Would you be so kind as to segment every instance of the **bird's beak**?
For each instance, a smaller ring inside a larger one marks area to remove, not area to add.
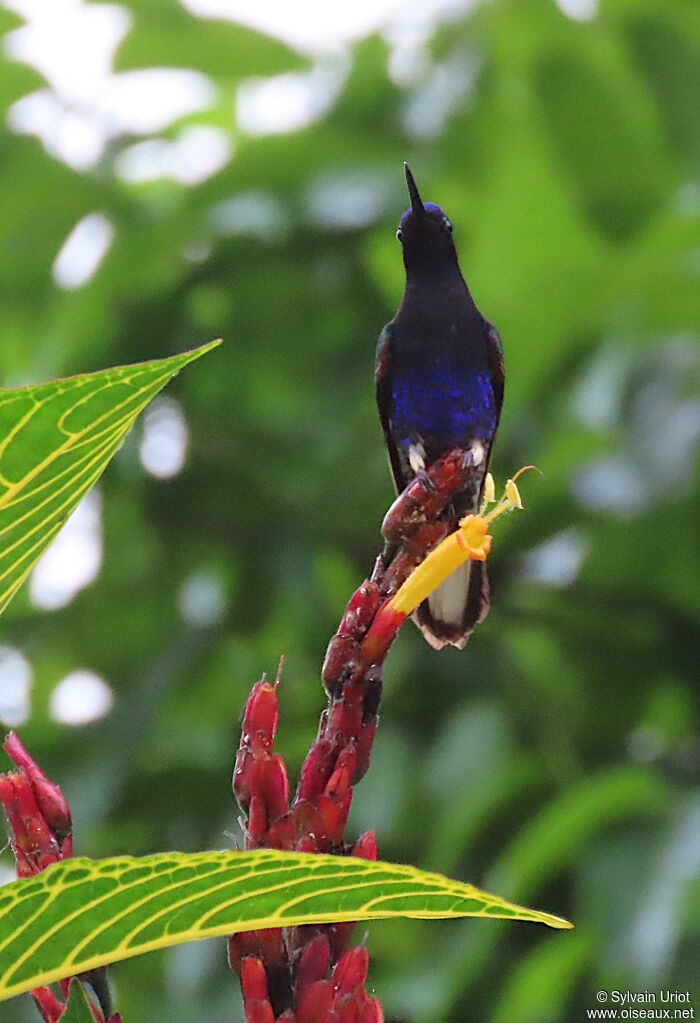
[[[425,216],[425,210],[416,184],[412,174],[406,162],[404,162],[405,175],[413,212],[418,216]]]

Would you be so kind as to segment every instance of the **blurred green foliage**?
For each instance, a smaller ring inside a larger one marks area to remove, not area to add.
[[[435,653],[407,626],[387,662],[382,719],[370,772],[356,792],[352,832],[376,827],[382,857],[440,870],[574,920],[578,930],[563,935],[497,921],[377,923],[370,928],[371,978],[391,1020],[508,1023],[581,1020],[601,988],[695,989],[700,958],[697,512],[698,358],[697,251],[700,23],[687,0],[604,0],[590,21],[569,19],[551,0],[495,0],[436,27],[420,58],[400,64],[380,35],[356,43],[347,75],[338,57],[339,92],[305,128],[268,134],[245,132],[234,115],[236,91],[244,78],[313,73],[311,59],[249,29],[187,16],[176,0],[130,0],[131,26],[115,57],[118,72],[156,65],[196,69],[214,86],[206,105],[152,136],[172,143],[193,127],[214,127],[229,137],[234,154],[217,173],[189,187],[167,177],[136,183],[123,175],[125,153],[141,138],[117,133],[94,166],[75,171],[47,153],[38,138],[4,131],[0,164],[0,372],[7,386],[174,353],[221,335],[227,343],[170,387],[188,422],[189,448],[184,471],[164,481],[140,465],[138,426],[102,482],[104,553],[99,577],[59,611],[37,610],[24,587],[5,616],[4,643],[22,652],[32,668],[31,716],[21,738],[70,796],[80,853],[92,855],[225,847],[238,828],[228,775],[237,739],[237,716],[252,682],[286,655],[279,748],[298,769],[323,701],[318,669],[328,637],[379,547],[379,523],[392,495],[373,399],[372,364],[376,336],[399,302],[403,270],[393,232],[406,202],[400,161],[408,158],[424,196],[447,208],[471,291],[503,335],[507,373],[504,413],[492,467],[498,481],[528,461],[544,472],[523,479],[525,509],[499,530],[490,561],[492,612],[464,650]],[[209,942],[135,960],[111,971],[124,1021],[199,1023],[242,1018],[221,943]],[[76,223],[96,211],[113,224],[113,242],[94,276],[80,288],[59,287],[51,274],[57,254]],[[49,697],[62,676],[81,667],[97,672],[114,688],[114,710],[85,728],[58,724],[49,714]],[[5,57],[0,78],[3,109],[45,84],[37,73]],[[186,610],[201,586],[218,596],[208,614]],[[2,28],[12,30],[20,19],[0,10]],[[28,999],[11,1019],[34,1019]]]

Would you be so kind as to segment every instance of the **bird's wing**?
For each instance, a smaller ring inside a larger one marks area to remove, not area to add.
[[[376,397],[380,420],[384,434],[392,473],[398,494],[403,490],[407,481],[404,477],[395,443],[391,431],[390,417],[392,402],[389,365],[394,341],[394,323],[389,323],[382,330],[377,343],[375,362]]]
[[[485,319],[487,331],[487,349],[494,392],[497,404],[497,418],[500,419],[504,392],[505,373],[503,348],[500,336],[494,325]]]

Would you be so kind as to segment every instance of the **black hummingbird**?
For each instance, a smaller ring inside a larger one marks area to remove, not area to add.
[[[402,216],[397,234],[402,246],[406,277],[405,291],[396,316],[380,333],[376,357],[376,384],[377,402],[397,492],[401,493],[410,481],[442,455],[455,448],[463,449],[473,468],[466,483],[443,513],[456,530],[460,518],[479,509],[492,446],[500,418],[504,386],[503,348],[495,327],[479,313],[460,271],[450,220],[436,203],[423,203],[409,167],[404,166],[411,206]],[[475,624],[485,618],[490,604],[485,563],[468,560],[419,607],[412,617],[429,643],[438,649],[448,643],[463,648]]]

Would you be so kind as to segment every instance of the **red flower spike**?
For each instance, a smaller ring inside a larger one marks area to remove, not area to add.
[[[331,979],[334,989],[339,996],[350,993],[353,989],[364,984],[367,976],[369,965],[369,954],[362,945],[352,949],[347,950],[342,954],[335,967]]]
[[[368,831],[361,836],[352,848],[352,855],[367,860],[376,861],[378,857],[378,848],[375,833],[372,831]]]
[[[306,994],[304,1000],[297,1009],[297,1023],[326,1023],[327,1017],[331,1010],[334,998],[333,989],[330,980],[320,980],[313,984]]]
[[[69,805],[58,785],[52,782],[35,762],[14,732],[10,732],[4,742],[3,747],[12,761],[27,777],[42,815],[60,843],[72,833],[72,823]]]
[[[10,732],[3,746],[19,770],[0,776],[0,800],[6,812],[11,829],[11,844],[15,855],[18,878],[35,875],[53,863],[71,857],[73,853],[72,826],[69,806],[59,787],[48,778],[35,762],[16,735]],[[64,1015],[65,1005],[49,987],[41,986],[32,991],[35,1003],[45,1023],[57,1023]],[[90,1012],[95,1023],[105,1023],[104,1014],[89,1001]],[[70,978],[65,978],[59,981],[64,999],[68,999]],[[115,1012],[106,1023],[121,1023],[121,1016]],[[84,978],[92,977],[89,972]]]
[[[337,631],[339,636],[346,636],[355,639],[360,639],[364,635],[376,612],[379,598],[379,592],[376,583],[366,580],[351,597]]]
[[[261,788],[266,802],[268,819],[273,821],[285,814],[289,808],[289,786],[285,762],[279,754],[268,758],[262,766],[262,775]]]
[[[246,708],[241,746],[233,786],[242,806],[250,806],[246,844],[309,851],[334,851],[375,861],[378,851],[374,834],[368,831],[351,847],[342,841],[353,785],[367,769],[376,728],[382,684],[381,665],[406,615],[390,606],[393,598],[413,570],[448,533],[449,525],[436,519],[465,479],[465,452],[458,450],[448,453],[408,486],[386,515],[382,531],[399,547],[387,568],[379,556],[370,581],[363,583],[350,600],[337,631],[327,649],[322,678],[330,696],[329,708],[322,713],[317,739],[308,753],[292,808],[288,810],[287,776],[281,758],[273,756],[273,742],[278,716],[275,688],[263,682],[256,683]],[[346,922],[316,928],[284,928],[281,951],[277,932],[268,962],[271,971],[281,970],[280,980],[291,982],[298,1011],[285,1010],[276,1023],[384,1023],[381,1005],[364,990],[368,961],[364,947],[343,953],[354,924]],[[263,997],[246,997],[246,1023],[275,1023],[265,986]],[[232,964],[252,945],[234,937],[230,941]],[[328,961],[338,960],[332,982],[324,978]],[[264,972],[260,957],[254,960]],[[295,975],[292,964],[300,960]]]
[[[323,934],[317,934],[307,945],[304,949],[299,960],[294,990],[296,1005],[302,1005],[312,985],[325,977],[330,958],[330,948],[328,938]]]

